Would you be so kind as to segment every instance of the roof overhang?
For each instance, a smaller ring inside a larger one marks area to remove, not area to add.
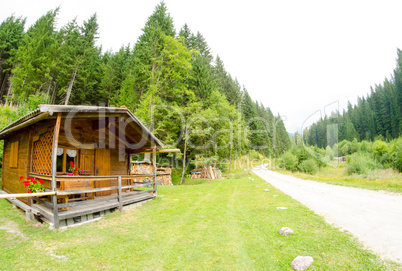
[[[62,113],[62,118],[99,118],[99,119],[110,116],[118,116],[123,117],[128,122],[140,133],[144,136],[147,137],[149,142],[158,149],[164,148],[162,142],[153,135],[146,126],[141,123],[126,107],[109,107],[87,106],[61,105],[39,105],[39,108],[18,119],[5,127],[0,132],[0,139],[3,139],[12,133],[46,119],[54,119],[58,113]]]

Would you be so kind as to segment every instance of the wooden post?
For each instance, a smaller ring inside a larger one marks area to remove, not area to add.
[[[153,149],[153,157],[152,159],[154,179],[154,194],[156,197],[157,191],[157,186],[156,165],[156,146],[153,146],[152,151]]]
[[[118,176],[118,194],[119,208],[120,212],[123,212],[122,194],[122,187],[121,180],[121,176]]]
[[[59,135],[61,120],[61,114],[63,113],[58,113],[56,123],[54,129],[53,141],[52,148],[52,166],[51,164],[52,169],[51,174],[52,172],[51,190],[56,193],[57,185],[56,179],[57,169],[57,151]],[[59,228],[58,208],[57,205],[57,196],[56,194],[52,196],[53,207],[54,225],[55,228]]]

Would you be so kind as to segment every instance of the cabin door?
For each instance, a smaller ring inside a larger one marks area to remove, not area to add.
[[[110,174],[110,150],[108,149],[96,149],[95,152],[95,174],[98,176],[109,176]],[[105,181],[96,181],[95,183],[95,187],[97,188],[106,187],[110,187],[111,185],[111,180],[107,180]],[[112,191],[108,190],[109,191],[96,192],[95,196],[103,196],[110,195]]]
[[[95,171],[95,151],[93,150],[81,149],[80,152],[79,167],[82,171],[78,174],[88,176],[93,176]],[[94,182],[92,181],[81,181],[81,183],[85,183],[85,188],[90,189],[94,188]],[[94,193],[87,193],[90,199],[94,199]]]

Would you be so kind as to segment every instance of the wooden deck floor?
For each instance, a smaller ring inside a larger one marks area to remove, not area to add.
[[[86,200],[87,204],[76,206],[69,207],[69,210],[62,210],[58,212],[59,219],[60,221],[82,216],[94,214],[107,210],[111,210],[119,207],[119,203],[116,195],[112,195],[110,196],[101,196],[95,197],[94,201],[90,200]],[[127,195],[125,196],[123,192],[123,206],[151,199],[155,196],[151,194],[147,193]],[[53,210],[47,206],[41,203],[37,204],[33,204],[31,207],[36,210],[38,210],[45,221],[50,223],[54,223],[54,219]],[[95,201],[98,199],[102,199],[102,201]]]

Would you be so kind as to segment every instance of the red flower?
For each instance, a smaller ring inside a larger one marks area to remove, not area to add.
[[[75,171],[73,171],[73,174],[75,174]]]
[[[45,182],[43,180],[39,180],[39,183],[42,184]]]
[[[24,179],[24,177],[22,176],[20,176],[20,180]]]
[[[31,177],[30,180],[33,181],[34,181],[34,177]]]
[[[77,170],[77,168],[74,169]]]
[[[70,166],[73,167],[74,167],[74,165],[73,161],[70,161]]]
[[[37,184],[37,181],[35,180],[32,181],[33,184]]]
[[[27,178],[28,182],[30,180],[28,176]]]
[[[30,190],[28,190],[27,193],[32,193],[32,191]]]

